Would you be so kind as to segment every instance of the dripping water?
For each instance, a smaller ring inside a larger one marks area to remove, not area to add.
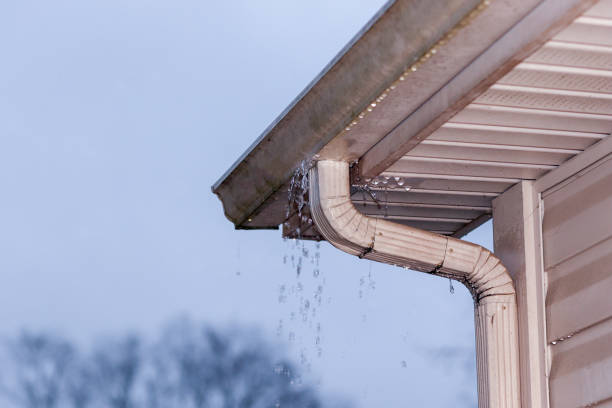
[[[309,371],[311,364],[309,358],[322,355],[323,334],[321,329],[320,310],[324,306],[325,280],[322,275],[320,261],[321,257],[320,248],[320,242],[306,242],[316,236],[316,229],[310,215],[308,173],[312,165],[311,161],[304,161],[298,166],[290,180],[287,195],[287,206],[283,228],[283,234],[285,242],[285,252],[283,256],[283,263],[293,273],[285,275],[285,281],[279,287],[279,303],[284,308],[287,319],[285,321],[286,339],[301,351],[299,361],[305,371]]]

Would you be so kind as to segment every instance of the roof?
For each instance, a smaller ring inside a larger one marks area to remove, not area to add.
[[[222,200],[227,217],[239,228],[277,228],[287,217],[287,187],[293,171],[305,160],[331,158],[354,162],[355,202],[363,212],[443,234],[461,236],[490,218],[492,199],[521,180],[534,180],[611,133],[612,127],[612,0],[592,1],[567,0],[475,1],[413,1],[389,2],[266,131],[212,189]]]

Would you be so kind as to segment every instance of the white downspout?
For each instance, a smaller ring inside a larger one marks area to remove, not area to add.
[[[472,293],[475,303],[475,318],[479,408],[520,408],[517,308],[514,284],[505,266],[488,250],[475,244],[364,215],[355,208],[350,197],[349,164],[341,161],[322,160],[310,170],[310,202],[312,217],[320,233],[334,246],[348,253],[361,257],[454,279],[464,283]]]

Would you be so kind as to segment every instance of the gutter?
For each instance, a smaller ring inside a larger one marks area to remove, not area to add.
[[[517,308],[514,284],[508,271],[501,261],[488,250],[476,244],[364,215],[356,209],[350,198],[350,180],[349,163],[341,161],[321,160],[310,171],[310,204],[313,221],[323,237],[336,247],[350,254],[364,258],[458,280],[466,285],[474,297],[479,408],[498,407],[520,407]]]
[[[255,142],[212,187],[212,191],[221,199],[226,217],[238,228],[276,228],[285,221],[284,200],[286,196],[286,184],[301,161],[317,154],[349,125],[357,114],[365,109],[407,69],[479,4],[479,0],[389,0],[380,10],[260,136]],[[453,72],[438,74],[419,87],[424,100],[456,74],[459,59],[455,58],[451,64]],[[478,55],[490,42],[485,40],[470,59]],[[284,202],[282,207],[274,204],[280,200]],[[416,99],[413,91],[410,98]],[[537,0],[520,0],[531,2]]]

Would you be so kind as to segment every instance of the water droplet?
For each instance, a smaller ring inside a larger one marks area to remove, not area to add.
[[[404,359],[401,363],[401,367],[403,368],[407,368],[407,363]]]
[[[455,290],[451,279],[449,277],[449,292],[452,294],[454,294]]]
[[[552,341],[552,345],[556,345],[557,343],[557,341]]]

